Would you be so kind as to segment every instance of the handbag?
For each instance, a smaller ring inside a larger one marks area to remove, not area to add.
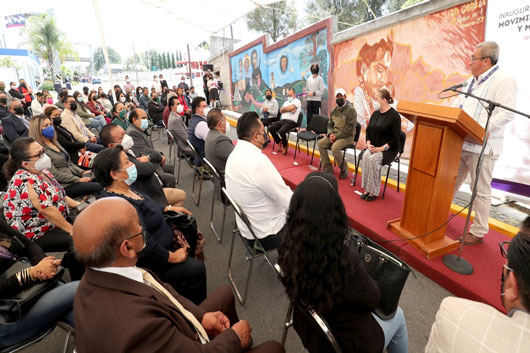
[[[57,286],[64,273],[64,268],[59,266],[56,275],[51,279],[45,281],[35,282],[24,288],[10,298],[6,298],[0,299],[0,322],[2,324],[15,322],[22,318],[34,305],[39,298],[44,294]]]
[[[198,229],[196,219],[192,216],[181,212],[167,211],[164,215],[165,220],[174,232],[174,248],[177,249],[184,247],[188,248],[188,255],[204,262],[204,252],[203,252],[205,240],[202,234]]]
[[[97,154],[93,152],[89,151],[85,151],[82,155],[81,153],[78,160],[78,166],[83,168],[90,169],[92,168],[94,160]]]
[[[358,251],[368,273],[378,285],[381,295],[381,299],[374,313],[383,320],[387,320],[393,318],[397,310],[400,297],[408,277],[411,270],[409,266],[395,255],[383,247],[377,244],[365,236],[358,234],[354,234],[351,230],[345,244]]]

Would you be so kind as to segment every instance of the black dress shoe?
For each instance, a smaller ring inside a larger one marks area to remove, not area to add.
[[[376,199],[378,197],[374,195],[367,195],[364,200],[367,201],[372,201]]]
[[[364,200],[365,198],[366,200],[366,197],[370,194],[368,193],[363,193],[361,196],[360,194],[360,198]]]

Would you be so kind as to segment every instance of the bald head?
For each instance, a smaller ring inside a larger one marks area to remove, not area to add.
[[[137,259],[124,259],[120,249],[124,240],[133,234],[137,234],[141,229],[139,219],[135,209],[127,200],[117,197],[101,199],[92,204],[80,213],[73,225],[73,239],[77,256],[81,263],[87,266],[94,267],[98,267],[113,266],[120,267],[125,261],[128,266],[135,265],[127,263]]]

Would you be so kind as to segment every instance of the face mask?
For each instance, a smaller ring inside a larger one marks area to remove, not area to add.
[[[119,98],[120,102],[124,103],[126,100],[126,98],[125,97],[121,97]]]
[[[376,111],[380,110],[381,106],[379,102],[375,101],[374,100],[373,106]]]
[[[70,110],[75,111],[77,110],[77,106],[76,102],[71,102],[70,105]]]
[[[23,115],[24,113],[24,108],[21,106],[17,106],[14,110],[15,114],[18,115]]]
[[[177,113],[180,114],[182,114],[184,110],[183,106],[182,105],[178,105],[177,109]]]
[[[142,130],[146,130],[148,128],[149,124],[148,120],[146,119],[141,119],[141,128]]]
[[[124,136],[122,140],[121,144],[124,150],[127,151],[131,149],[134,145],[134,142],[132,138],[128,135],[124,135]]]
[[[342,107],[343,106],[345,102],[344,98],[337,98],[336,100],[336,104],[340,107]]]
[[[312,69],[311,72],[313,75],[317,75],[318,74],[318,70],[316,69]]]
[[[136,181],[137,177],[137,169],[135,165],[134,164],[132,165],[126,169],[128,176],[129,177],[125,180],[124,181],[126,184],[130,186],[131,185]]]
[[[123,109],[125,110],[120,111],[119,116],[122,120],[126,120],[128,113],[127,115],[127,110]]]
[[[292,102],[293,101],[293,97],[289,96],[288,99],[289,102]]]
[[[266,95],[266,99],[269,100],[273,99],[272,98],[272,95]]]
[[[82,101],[83,103],[83,101],[82,97],[78,97],[77,100],[77,101],[81,103]]]
[[[0,90],[5,90],[5,85],[0,85]]]
[[[34,168],[39,171],[43,171],[45,169],[50,169],[51,167],[51,159],[45,154],[36,162],[34,162]]]
[[[155,78],[154,81],[157,82],[158,82],[158,78]]]
[[[205,117],[207,117],[209,112],[210,112],[210,108],[209,107],[205,107],[203,113]]]
[[[0,103],[4,104],[5,106],[7,103],[7,98],[0,98]]]
[[[60,116],[56,118],[53,118],[53,122],[54,126],[60,126],[62,122],[62,118]]]
[[[47,98],[47,103],[49,104],[53,104],[53,99],[49,98],[48,100]]]
[[[224,122],[226,123],[226,129],[225,134],[227,134],[230,130],[230,125],[228,121]]]
[[[53,126],[49,126],[45,128],[44,128],[41,132],[44,137],[51,139],[55,136],[55,130]]]
[[[16,89],[16,85],[12,85],[14,86],[11,86],[11,89]]]

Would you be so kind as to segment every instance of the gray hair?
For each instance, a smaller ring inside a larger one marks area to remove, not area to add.
[[[7,103],[7,107],[11,108],[11,104],[18,101],[19,103],[20,101],[20,100],[16,98],[12,98],[10,99],[9,99]]]
[[[494,65],[498,62],[499,56],[499,50],[500,52],[499,46],[496,42],[492,41],[486,41],[476,45],[475,49],[479,49],[480,47],[481,52],[481,56],[485,58],[490,58],[492,64]]]

